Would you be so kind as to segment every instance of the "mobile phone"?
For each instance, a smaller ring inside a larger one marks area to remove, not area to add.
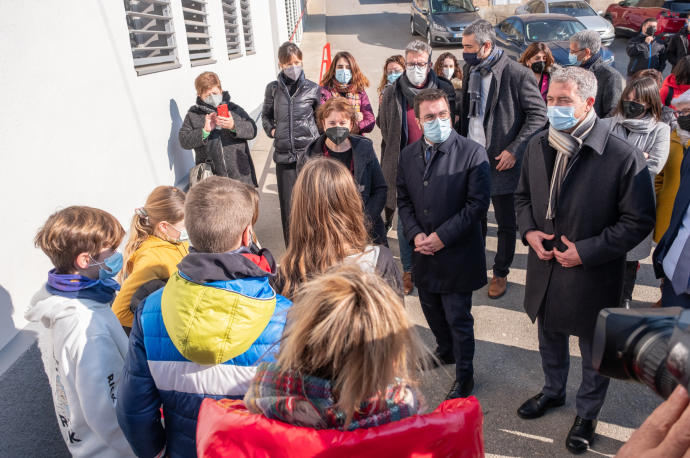
[[[224,117],[227,118],[229,117],[229,113],[228,106],[227,104],[221,104],[217,106],[217,112],[218,116]]]

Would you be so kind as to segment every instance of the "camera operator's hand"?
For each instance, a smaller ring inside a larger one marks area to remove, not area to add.
[[[540,259],[545,261],[552,259],[554,255],[553,250],[548,251],[544,249],[543,242],[545,240],[553,240],[555,234],[547,234],[543,232],[536,230],[531,230],[525,234],[525,238],[531,247],[535,252]]]
[[[556,259],[563,267],[568,268],[575,267],[582,264],[582,262],[576,248],[575,243],[568,240],[566,236],[561,236],[561,240],[567,248],[565,251],[561,252],[556,248],[554,246],[553,252]]]
[[[619,451],[616,458],[624,458],[643,457],[662,458],[690,457],[690,402],[685,388],[679,385],[667,400],[656,409],[652,413]]]

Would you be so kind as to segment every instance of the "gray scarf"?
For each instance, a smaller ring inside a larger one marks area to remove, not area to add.
[[[628,131],[626,138],[629,143],[631,143],[644,152],[648,152],[655,139],[656,135],[650,139],[649,136],[654,131],[658,121],[652,116],[648,114],[648,115],[640,119],[632,119],[624,118],[619,115],[616,116],[615,123],[620,125]]]
[[[484,117],[485,107],[482,101],[482,77],[488,75],[493,67],[503,54],[503,50],[495,45],[490,54],[479,64],[471,68],[468,85],[469,105],[468,117]]]
[[[549,143],[557,152],[557,154],[551,179],[548,204],[546,216],[546,220],[554,220],[556,212],[556,203],[564,180],[567,174],[568,164],[571,157],[577,153],[591,131],[597,118],[594,109],[590,109],[589,113],[571,133],[568,133],[557,130],[552,126],[549,127]]]

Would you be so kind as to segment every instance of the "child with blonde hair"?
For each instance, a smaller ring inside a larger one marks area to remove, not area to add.
[[[152,284],[154,290],[162,286],[177,269],[177,265],[189,251],[189,244],[184,222],[185,193],[174,186],[159,186],[154,189],[148,197],[144,206],[136,209],[130,226],[129,239],[124,250],[124,268],[120,275],[122,287],[113,304],[113,311],[128,334],[132,326],[133,316],[133,298],[141,287],[147,284]]]
[[[402,300],[385,281],[375,274],[366,272],[353,260],[347,260],[326,273],[302,285],[289,312],[279,355],[275,363],[261,363],[244,400],[249,411],[291,424],[319,429],[351,430],[382,425],[420,413],[424,410],[424,402],[415,382],[419,363],[426,352],[406,314]]]

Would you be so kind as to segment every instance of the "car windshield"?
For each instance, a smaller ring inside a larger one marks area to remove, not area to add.
[[[674,12],[690,12],[690,3],[682,2],[667,2],[664,6]]]
[[[474,12],[475,8],[471,0],[431,0],[431,13],[444,13],[467,12]]]
[[[590,6],[583,2],[575,1],[566,2],[549,3],[549,12],[552,13],[563,14],[575,17],[592,16],[596,16],[596,13]]]
[[[526,24],[526,30],[527,40],[531,42],[568,41],[572,35],[585,29],[584,25],[578,21],[560,20],[541,20],[532,22]]]

